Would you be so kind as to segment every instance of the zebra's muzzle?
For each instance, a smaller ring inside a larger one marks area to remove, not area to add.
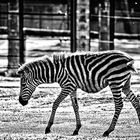
[[[28,101],[24,101],[21,96],[19,98],[19,102],[22,103],[20,104],[24,106],[28,104]]]

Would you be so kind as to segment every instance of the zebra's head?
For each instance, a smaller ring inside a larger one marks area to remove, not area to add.
[[[29,66],[24,65],[22,66],[18,69],[18,73],[20,76],[20,90],[19,101],[23,106],[28,104],[28,100],[30,99],[32,94],[35,90],[36,88],[36,84],[33,83],[32,73]]]

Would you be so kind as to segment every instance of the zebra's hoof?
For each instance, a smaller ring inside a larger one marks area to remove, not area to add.
[[[72,135],[73,136],[78,135],[78,131],[74,131]]]
[[[109,135],[108,131],[106,131],[103,133],[103,137],[108,137]]]
[[[48,128],[46,128],[45,133],[46,134],[50,133],[52,131]]]

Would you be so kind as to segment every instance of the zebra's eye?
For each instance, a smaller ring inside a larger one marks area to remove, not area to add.
[[[22,77],[21,80],[22,83],[25,83],[26,79],[25,81],[25,77]]]
[[[26,85],[26,80],[23,76],[21,79],[21,84],[22,86]]]

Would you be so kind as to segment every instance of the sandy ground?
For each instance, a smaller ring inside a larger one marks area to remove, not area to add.
[[[52,133],[45,135],[44,132],[51,112],[51,108],[53,103],[60,91],[58,84],[52,86],[50,85],[42,85],[37,88],[30,100],[28,105],[24,107],[20,105],[18,101],[19,91],[19,78],[10,78],[0,77],[0,135],[0,139],[11,140],[27,140],[31,139],[36,140],[80,140],[85,139],[83,140],[102,139],[112,139],[116,140],[123,139],[140,139],[140,127],[136,113],[130,102],[126,99],[124,95],[121,96],[124,98],[124,106],[115,129],[110,135],[109,138],[103,138],[102,136],[103,132],[107,129],[110,124],[114,111],[114,104],[110,90],[107,88],[100,92],[95,94],[89,94],[84,92],[80,90],[77,91],[78,95],[78,99],[80,111],[80,115],[82,124],[82,127],[79,132],[79,136],[71,136],[75,128],[75,117],[73,109],[71,105],[70,97],[67,97],[61,104],[57,111],[53,127],[52,128]],[[133,82],[132,87],[133,90],[136,95],[139,94],[140,87],[139,86],[139,78],[134,74],[132,81]]]

